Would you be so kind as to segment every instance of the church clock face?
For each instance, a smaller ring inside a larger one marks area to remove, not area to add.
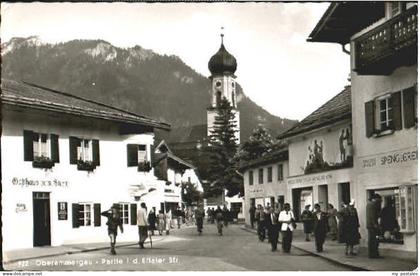
[[[222,84],[221,81],[218,81],[215,83],[216,87],[219,87],[217,88],[221,87]]]

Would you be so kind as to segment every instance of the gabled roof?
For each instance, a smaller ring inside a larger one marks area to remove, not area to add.
[[[155,152],[151,153],[154,154],[154,162],[153,166],[155,165],[165,158],[169,160],[168,165],[175,164],[177,164],[175,166],[182,169],[195,169],[195,167],[189,163],[183,160],[174,154],[173,154],[171,150],[164,140],[162,140],[158,145],[156,148]],[[164,152],[156,152],[160,147],[166,147],[168,151]]]
[[[340,121],[351,119],[351,86],[346,86],[343,91],[342,91],[315,111],[298,123],[293,127],[279,136],[278,138],[282,139],[294,136],[298,134],[305,133],[312,130],[322,127],[330,125]]]
[[[344,44],[349,43],[351,36],[366,27],[377,21],[381,18],[385,16],[384,6],[385,2],[379,1],[380,2],[368,1],[351,1],[347,2],[332,2],[309,36],[307,41],[312,42],[328,42]]]
[[[69,114],[86,117],[95,118],[119,122],[153,127],[168,130],[170,129],[170,125],[144,116],[123,110],[107,105],[63,92],[47,88],[37,85],[25,82],[2,79],[1,84],[1,88],[2,92],[1,96],[2,104],[14,105],[29,108]]]

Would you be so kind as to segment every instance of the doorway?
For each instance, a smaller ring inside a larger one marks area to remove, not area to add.
[[[344,182],[346,183],[339,183],[338,186],[338,190],[339,202],[337,203],[341,204],[342,202],[346,204],[346,205],[349,204],[350,200],[350,183],[348,182]]]
[[[328,199],[328,185],[321,185],[319,186],[318,187],[318,202],[321,207],[322,212],[323,211],[327,211]]]
[[[50,220],[50,196],[49,192],[33,192],[33,246],[47,246],[51,245]]]

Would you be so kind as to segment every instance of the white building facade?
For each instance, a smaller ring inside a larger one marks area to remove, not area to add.
[[[380,218],[382,223],[388,220],[393,227],[383,226],[380,236],[380,250],[397,250],[398,254],[416,258],[417,248],[418,162],[417,71],[417,50],[418,46],[417,33],[417,2],[399,2],[395,1],[352,4],[335,3],[331,5],[312,33],[310,40],[316,42],[330,42],[350,45],[352,100],[352,112],[354,148],[354,176],[356,200],[361,226],[362,242],[366,244],[367,233],[365,212],[367,201],[374,192],[382,197],[382,211],[387,210],[387,215]],[[331,28],[336,16],[350,18],[341,25]]]
[[[169,125],[157,121],[63,93],[20,82],[2,80],[2,134],[1,138],[2,170],[2,234],[4,251],[48,245],[56,246],[63,244],[108,241],[105,217],[101,217],[100,213],[108,209],[114,204],[119,204],[124,224],[124,234],[119,235],[118,240],[137,240],[136,213],[139,202],[145,202],[149,208],[154,207],[159,208],[164,199],[164,182],[159,180],[153,175],[151,150],[154,140],[154,128],[169,129]]]

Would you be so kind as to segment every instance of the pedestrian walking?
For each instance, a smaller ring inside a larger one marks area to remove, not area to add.
[[[144,247],[144,243],[146,240],[148,236],[148,224],[146,215],[147,211],[147,208],[145,202],[141,203],[139,210],[137,212],[137,222],[139,238],[139,246],[142,250]]]
[[[397,232],[401,229],[400,228],[397,219],[395,205],[395,200],[391,198],[385,198],[385,204],[384,208],[380,211],[380,229],[382,233],[385,240],[392,240],[392,236]]]
[[[197,230],[200,236],[202,234],[203,226],[204,215],[204,210],[202,206],[200,204],[195,211],[195,214],[194,212],[197,228]]]
[[[224,205],[222,211],[223,219],[223,223],[226,228],[228,226],[228,222],[230,217],[230,211],[227,209],[226,205]]]
[[[345,255],[357,255],[354,251],[354,245],[358,245],[360,240],[359,225],[359,221],[357,211],[355,207],[354,208],[355,202],[353,198],[349,204],[349,206],[345,208],[343,212],[343,216],[344,240],[346,244]]]
[[[214,224],[215,222],[215,209],[213,208],[211,208],[210,215],[210,220],[211,224]]]
[[[110,238],[110,252],[112,255],[116,255],[115,247],[117,234],[118,226],[120,229],[121,233],[123,233],[123,225],[121,217],[119,213],[117,205],[113,205],[110,209],[101,213],[101,215],[107,217],[108,220],[106,224],[108,227],[108,234]]]
[[[270,243],[270,236],[268,232],[269,231],[268,227],[270,223],[270,211],[271,207],[268,205],[267,205],[264,211],[264,223],[263,221],[264,229],[264,235],[267,236],[268,243]]]
[[[293,231],[296,227],[295,219],[294,216],[293,212],[290,211],[290,204],[285,202],[284,206],[284,210],[280,212],[278,220],[281,224],[282,240],[282,246],[283,252],[287,253],[291,253],[290,252],[293,236]]]
[[[163,235],[162,234],[165,229],[165,225],[166,221],[165,223],[166,218],[164,213],[163,210],[161,210],[159,211],[158,220],[158,229],[159,235]]]
[[[332,238],[333,241],[337,240],[338,227],[337,226],[337,211],[332,204],[328,204],[327,211],[327,215],[328,227],[329,233]]]
[[[154,231],[156,230],[156,219],[155,207],[153,207],[149,213],[148,218],[149,229],[151,233],[151,235],[154,235]]]
[[[207,222],[210,223],[211,223],[211,210],[209,206],[206,212],[207,216]]]
[[[218,232],[218,233],[221,237],[223,234],[223,212],[219,205],[215,212],[215,216]]]
[[[344,235],[344,228],[343,226],[344,212],[347,206],[346,205],[343,201],[339,210],[337,213],[338,225],[338,229],[337,233],[338,237],[337,236],[338,242],[339,243],[343,243],[345,242]]]
[[[255,218],[257,223],[257,229],[258,237],[260,241],[264,241],[265,237],[265,233],[264,218],[264,213],[263,208],[261,204],[258,204],[257,209],[255,214]]]
[[[379,243],[378,239],[379,231],[379,226],[378,221],[380,213],[381,203],[381,196],[375,193],[371,197],[369,201],[366,206],[366,225],[368,232],[368,254],[369,258],[381,258],[379,254]]]
[[[176,210],[174,211],[174,215],[177,221],[177,225],[178,229],[180,229],[182,221],[182,211],[179,206],[178,206]]]
[[[279,227],[279,214],[276,214],[274,210],[274,208],[270,208],[270,218],[268,224],[268,234],[271,245],[271,251],[276,251],[277,249],[278,240],[280,228]]]
[[[303,228],[305,235],[305,241],[310,241],[310,234],[312,233],[313,219],[313,215],[311,211],[310,210],[310,206],[312,205],[306,205],[305,208],[300,217],[303,224]]]
[[[251,226],[254,230],[255,217],[256,209],[255,205],[252,205],[249,210],[250,220]]]
[[[327,215],[326,213],[321,211],[320,206],[319,204],[315,204],[314,207],[315,208],[313,216],[314,220],[314,225],[313,232],[314,230],[315,241],[316,251],[318,252],[322,252],[323,250],[323,244],[324,244],[327,231]]]
[[[170,209],[166,214],[165,216],[166,220],[165,227],[166,231],[166,235],[169,235],[170,233],[171,226],[172,222],[172,212]]]

